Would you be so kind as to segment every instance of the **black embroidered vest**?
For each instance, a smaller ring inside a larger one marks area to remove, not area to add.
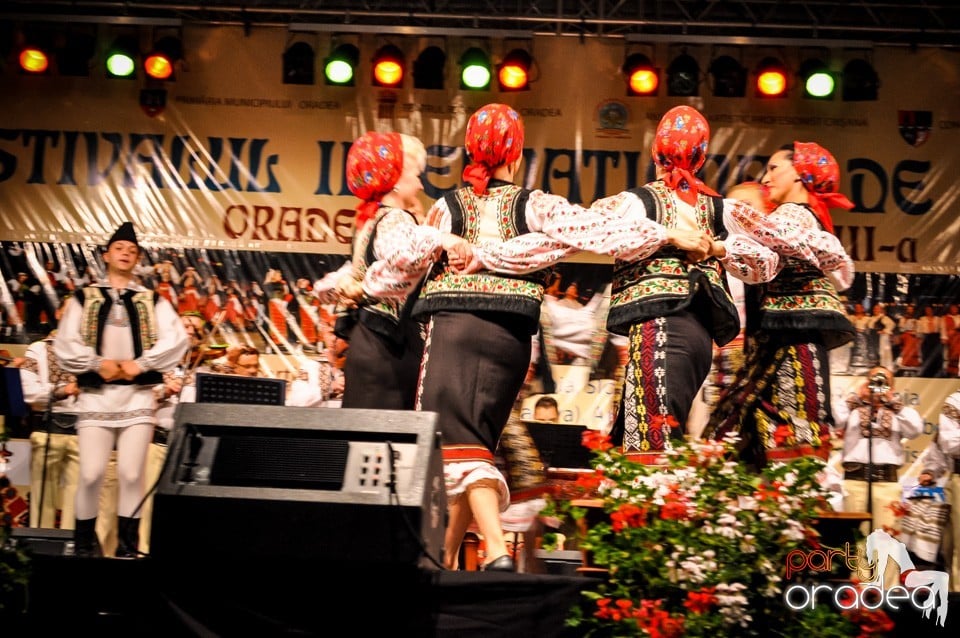
[[[739,316],[730,294],[722,264],[714,257],[695,264],[685,264],[685,253],[671,246],[665,246],[647,258],[635,261],[615,261],[613,274],[611,300],[607,323],[608,331],[627,336],[631,325],[678,312],[689,307],[702,296],[701,303],[710,310],[700,319],[719,347],[732,340],[740,330]],[[631,190],[643,203],[649,218],[668,228],[676,228],[677,212],[669,190],[661,180]],[[721,239],[727,235],[722,216],[722,199],[699,194],[695,209],[698,227],[705,230],[714,238]]]
[[[810,334],[816,334],[828,350],[852,341],[856,331],[846,314],[834,284],[820,270],[801,260],[789,258],[775,279],[764,284],[747,286],[748,319],[747,324],[748,335],[759,329],[784,339],[810,341]]]
[[[379,300],[373,300],[361,306],[357,314],[357,320],[374,332],[402,346],[404,339],[404,333],[400,325],[401,318],[407,314],[404,310],[407,300],[396,298],[390,298]],[[398,210],[410,216],[416,224],[416,216],[408,211],[385,206],[381,206],[373,218],[369,220],[355,237],[352,262],[356,278],[362,280],[368,269],[376,259],[374,244],[378,223],[390,212]]]
[[[135,358],[154,345],[158,338],[155,305],[160,296],[155,292],[146,290],[142,291],[124,290],[119,299],[124,305],[131,324]],[[84,341],[88,346],[93,347],[98,354],[102,354],[102,341],[104,329],[114,302],[111,296],[104,294],[104,288],[95,286],[78,289],[74,294],[77,300],[83,307],[80,331]],[[153,385],[162,383],[162,374],[154,369],[142,373],[130,382],[125,380],[110,382],[117,384]],[[94,370],[77,375],[78,384],[82,387],[100,387],[104,382],[103,378]]]
[[[538,326],[547,270],[521,275],[502,274],[483,271],[471,274],[456,274],[448,270],[445,263],[441,261],[434,265],[426,280],[413,309],[413,316],[422,317],[443,310],[476,312],[489,311],[517,314],[528,320],[528,330],[534,335]],[[525,207],[531,191],[506,182],[493,180],[484,195],[478,196],[469,188],[462,188],[446,194],[445,199],[452,217],[452,233],[460,236],[473,243],[486,239],[505,241],[528,232],[525,217]],[[491,205],[496,206],[497,214],[496,226],[499,237],[480,237],[481,221],[485,221],[487,227],[491,220],[481,220],[482,209],[489,210]]]

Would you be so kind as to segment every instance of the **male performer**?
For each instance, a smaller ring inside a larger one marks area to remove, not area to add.
[[[81,390],[77,403],[80,456],[80,479],[76,502],[76,553],[80,556],[95,556],[100,553],[95,531],[99,494],[111,451],[116,447],[119,490],[118,512],[119,542],[117,557],[136,557],[139,538],[137,510],[145,490],[144,480],[145,462],[157,420],[154,386],[162,382],[162,373],[174,368],[188,349],[189,340],[176,311],[166,299],[136,283],[133,273],[142,254],[132,223],[124,222],[108,241],[103,259],[107,267],[107,276],[103,281],[79,290],[67,306],[55,340],[55,352],[63,369],[77,375]]]

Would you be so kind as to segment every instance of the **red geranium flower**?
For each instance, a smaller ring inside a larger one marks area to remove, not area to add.
[[[625,503],[620,506],[617,511],[610,514],[612,528],[618,532],[627,527],[643,527],[646,521],[647,510],[634,504]]]
[[[715,588],[714,587],[703,588],[698,592],[688,592],[687,599],[683,604],[691,613],[701,614],[707,612],[717,603],[717,599],[715,595]]]
[[[599,431],[587,429],[582,433],[582,445],[590,450],[603,452],[613,447],[609,437]]]

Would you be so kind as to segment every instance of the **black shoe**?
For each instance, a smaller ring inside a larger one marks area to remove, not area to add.
[[[516,572],[516,566],[512,557],[508,555],[504,555],[483,566],[483,571],[502,572]]]

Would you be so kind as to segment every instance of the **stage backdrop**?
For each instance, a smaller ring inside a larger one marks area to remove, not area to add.
[[[757,177],[766,158],[785,142],[814,139],[832,150],[843,168],[842,190],[857,204],[853,211],[835,213],[839,234],[863,272],[959,273],[960,255],[957,176],[960,159],[960,51],[879,47],[871,51],[830,50],[831,63],[837,71],[850,57],[866,55],[877,69],[881,84],[877,102],[805,101],[796,85],[787,99],[731,98],[713,98],[705,71],[698,98],[668,97],[665,85],[656,98],[627,97],[620,70],[627,48],[642,46],[664,69],[679,50],[669,44],[627,45],[620,39],[578,39],[540,36],[524,42],[536,58],[534,88],[521,93],[459,91],[456,59],[471,39],[447,39],[446,90],[415,90],[410,76],[399,91],[371,88],[369,64],[373,51],[388,39],[378,35],[356,35],[361,61],[356,88],[325,87],[318,61],[315,85],[282,85],[281,55],[293,39],[306,38],[322,61],[331,46],[330,34],[292,34],[283,28],[184,26],[185,59],[172,82],[158,84],[104,78],[97,57],[90,77],[24,77],[9,63],[0,75],[0,209],[0,238],[7,241],[101,243],[122,220],[133,219],[147,242],[166,247],[330,253],[347,253],[353,231],[353,200],[343,182],[343,159],[353,139],[367,130],[395,130],[419,136],[429,147],[425,197],[430,200],[460,183],[464,126],[472,111],[488,102],[508,102],[523,115],[526,126],[524,183],[585,203],[645,182],[652,175],[649,149],[655,124],[668,108],[686,102],[704,111],[712,126],[711,154],[702,176],[721,192],[743,179]],[[706,70],[712,58],[723,53],[738,56],[750,70],[761,57],[775,53],[796,70],[810,49],[692,45],[685,48]],[[391,39],[411,60],[434,39],[398,36]],[[486,40],[495,61],[518,42]]]
[[[343,163],[351,142],[365,130],[398,131],[421,137],[428,149],[424,204],[458,186],[466,159],[461,146],[469,114],[488,102],[507,102],[522,114],[526,127],[523,183],[585,204],[652,179],[650,148],[655,125],[669,107],[687,103],[705,112],[712,126],[710,155],[701,177],[722,193],[739,181],[758,178],[769,155],[786,142],[814,140],[831,149],[842,167],[841,189],[857,206],[851,211],[834,211],[837,231],[861,273],[852,300],[923,301],[924,291],[944,290],[926,302],[955,300],[960,272],[960,191],[955,184],[960,158],[960,51],[879,46],[871,51],[832,49],[826,54],[837,72],[849,58],[867,56],[881,77],[877,102],[805,101],[795,83],[787,99],[759,99],[749,87],[745,98],[715,98],[704,71],[698,98],[668,97],[665,85],[655,98],[627,97],[620,69],[626,53],[643,48],[663,70],[680,49],[673,44],[625,44],[622,40],[539,36],[521,42],[350,34],[362,53],[356,87],[326,87],[319,64],[332,47],[330,34],[292,34],[284,28],[186,25],[182,31],[185,57],[172,83],[105,79],[96,56],[90,77],[23,77],[10,62],[0,72],[0,191],[1,291],[5,308],[13,302],[6,284],[22,269],[41,280],[45,258],[80,282],[88,266],[97,274],[96,250],[122,221],[133,220],[148,251],[147,265],[194,266],[205,279],[261,281],[268,268],[282,269],[291,285],[300,277],[314,282],[339,267],[351,247],[355,201],[344,184]],[[457,60],[465,47],[487,45],[495,61],[513,46],[527,46],[536,60],[532,90],[518,93],[459,91]],[[417,90],[409,76],[399,91],[371,87],[369,63],[375,49],[390,40],[412,61],[424,46],[439,44],[447,53],[445,90]],[[601,425],[610,384],[572,368],[565,370],[558,393],[572,399],[563,421]],[[730,47],[693,44],[685,47],[705,71],[716,55],[733,55],[751,70],[762,57],[776,53],[794,70],[812,51],[801,47]],[[283,85],[281,59],[285,47],[303,38],[317,50],[317,81],[312,85]],[[920,402],[927,421],[933,422],[946,389]],[[568,266],[606,260],[585,254]]]

